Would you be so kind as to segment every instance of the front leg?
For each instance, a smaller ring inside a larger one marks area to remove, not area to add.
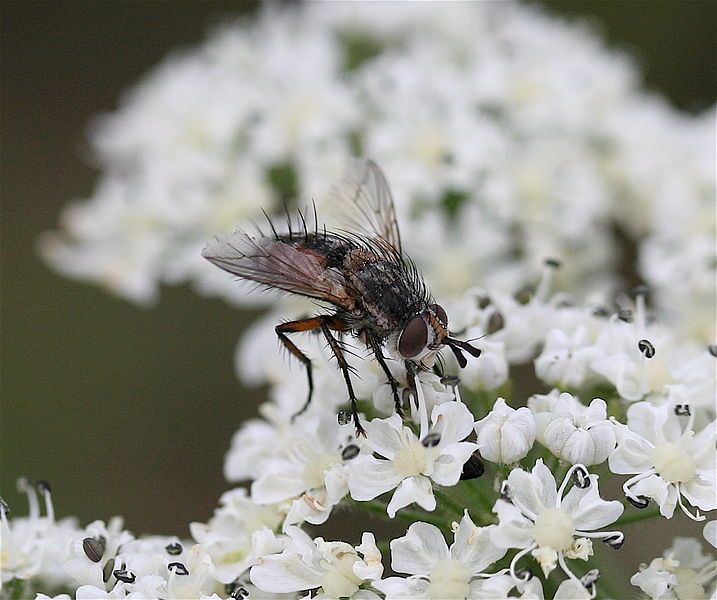
[[[360,422],[357,406],[357,401],[350,378],[350,374],[351,368],[346,359],[340,344],[331,331],[332,329],[336,331],[344,331],[346,328],[345,324],[339,319],[335,317],[321,317],[321,322],[320,326],[325,338],[337,361],[339,367],[344,377],[351,405],[351,409],[352,417],[357,435],[366,436],[366,433]]]
[[[404,414],[403,415],[402,403],[399,397],[398,391],[399,385],[398,381],[394,377],[387,364],[381,349],[381,343],[374,337],[370,334],[366,333],[367,344],[374,354],[375,357],[386,375],[391,388],[396,413],[403,418]]]

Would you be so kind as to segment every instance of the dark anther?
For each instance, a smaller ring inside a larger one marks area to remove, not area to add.
[[[38,491],[43,492],[50,492],[51,494],[51,487],[48,481],[40,479],[35,482],[35,485]]]
[[[533,578],[534,576],[533,572],[528,568],[524,568],[516,571],[516,575],[521,581],[526,582]]]
[[[124,569],[119,569],[114,571],[113,573],[116,579],[121,582],[130,584],[134,583],[136,579],[136,575],[129,571],[127,571],[125,567]]]
[[[480,477],[484,472],[484,466],[482,460],[478,451],[475,451],[464,465],[461,473],[460,480],[471,480]]]
[[[512,502],[512,493],[508,484],[507,481],[503,481],[501,485],[500,492],[500,499],[508,502]]]
[[[638,340],[638,348],[643,355],[647,358],[652,358],[655,354],[655,349],[652,343],[645,339]]]
[[[600,576],[600,573],[598,569],[590,569],[580,580],[582,584],[585,588],[589,588],[593,586],[598,580]]]
[[[346,461],[346,460],[350,460],[356,457],[360,453],[360,449],[357,445],[353,444],[349,444],[342,450],[341,455],[342,459]]]
[[[488,321],[487,326],[486,333],[489,335],[495,333],[505,327],[505,321],[502,313],[496,311],[492,313]]]
[[[558,260],[554,258],[549,258],[544,261],[544,265],[554,268],[560,268],[562,263]]]
[[[189,575],[189,571],[187,569],[185,565],[179,562],[172,562],[167,565],[168,571],[176,573],[178,575],[183,575],[181,576]]]
[[[591,482],[590,483],[589,473],[586,469],[582,468],[577,468],[573,474],[573,479],[574,483],[577,487],[581,489],[585,489],[589,487]]]
[[[0,497],[0,512],[4,515],[5,515],[9,514],[10,510],[8,505],[4,500],[4,499]]]
[[[533,287],[525,287],[515,293],[514,297],[517,302],[522,305],[528,304],[533,295],[534,291]]]
[[[710,344],[708,347],[708,351],[712,356],[717,357],[717,345],[713,344]]]
[[[484,309],[491,304],[491,300],[489,296],[482,296],[478,298],[478,302],[477,305],[480,310]]]
[[[617,314],[618,318],[622,321],[628,323],[632,322],[633,318],[632,311],[628,309],[622,309],[617,312]]]
[[[608,309],[602,306],[598,306],[594,308],[593,308],[592,312],[593,316],[602,318],[607,317],[611,314],[610,313]]]
[[[28,489],[31,485],[30,481],[25,477],[18,477],[16,484],[18,492],[23,493],[27,493]]]
[[[115,565],[115,558],[110,558],[105,564],[102,571],[103,575],[103,580],[106,584],[108,582],[113,573]]]
[[[647,507],[649,503],[649,498],[642,496],[634,497],[630,496],[626,496],[628,501],[635,507],[639,509],[643,509]]]
[[[441,437],[438,432],[431,432],[425,436],[421,442],[424,447],[428,448],[437,446],[440,442]]]
[[[454,375],[445,375],[441,377],[440,382],[442,384],[449,387],[453,387],[457,386],[460,382],[460,378]]]
[[[603,543],[607,544],[609,546],[614,549],[618,549],[622,547],[624,543],[624,535],[618,534],[619,535],[610,536],[603,539]]]
[[[243,587],[236,587],[232,592],[229,597],[233,600],[243,600],[249,596],[249,592]]]
[[[339,425],[346,425],[350,423],[352,419],[350,412],[346,410],[340,410],[337,415],[337,420]]]
[[[373,451],[372,456],[378,460],[388,460],[387,458],[381,455],[376,452],[374,452]]]
[[[628,293],[632,298],[636,298],[641,296],[646,298],[649,294],[649,288],[644,285],[640,285],[631,289]]]
[[[96,563],[101,560],[105,550],[105,543],[103,539],[98,539],[89,537],[83,538],[83,549],[86,555],[91,561]]]
[[[181,544],[177,542],[173,542],[165,546],[165,550],[169,555],[176,556],[182,553],[183,549]]]
[[[691,416],[691,409],[689,404],[677,404],[674,408],[674,414],[677,416]]]

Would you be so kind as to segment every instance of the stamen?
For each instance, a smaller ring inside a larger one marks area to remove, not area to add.
[[[189,575],[189,572],[185,565],[179,562],[172,562],[167,565],[167,569],[172,573],[183,576]]]
[[[682,500],[682,496],[679,483],[676,483],[678,504],[684,514],[694,521],[699,522],[703,521],[707,518],[701,514],[697,508],[695,508],[695,513],[693,514],[685,507]]]
[[[530,577],[526,578],[519,578],[516,572],[515,567],[517,563],[521,558],[529,553],[537,547],[535,543],[522,550],[515,555],[511,561],[509,568],[509,573],[512,579],[517,583],[529,581]]]
[[[710,344],[708,347],[708,351],[712,356],[717,357],[717,345],[715,344]]]
[[[565,561],[564,556],[562,552],[558,552],[558,562],[561,568],[568,577],[572,580],[582,585],[582,581],[570,570]]]
[[[136,575],[130,571],[128,571],[124,568],[120,569],[114,571],[113,573],[116,579],[121,582],[131,584],[136,581]]]
[[[82,542],[83,550],[85,554],[91,561],[96,563],[101,561],[105,551],[105,540],[102,538],[85,537]]]
[[[648,505],[646,501],[642,507],[642,505],[645,500],[645,496],[638,496],[632,493],[629,488],[640,481],[656,473],[655,469],[653,468],[632,477],[625,482],[622,487],[627,499],[637,508],[644,508]],[[636,504],[633,500],[634,500],[638,503]]]
[[[647,288],[641,287],[634,289],[635,299],[635,311],[636,329],[639,335],[644,334],[646,323],[646,302]]]
[[[425,447],[428,448],[437,446],[440,443],[441,437],[440,433],[436,432],[430,432],[426,437],[421,440],[421,444]]]
[[[113,573],[115,564],[115,558],[110,558],[105,564],[102,571],[103,575],[103,582],[106,583],[108,582]]]
[[[229,597],[233,600],[243,600],[249,597],[249,592],[243,587],[236,587],[232,592]]]
[[[649,340],[645,339],[638,340],[638,348],[645,357],[649,359],[654,357],[656,351],[653,344]]]
[[[614,549],[618,549],[623,546],[625,537],[623,533],[619,531],[597,532],[587,532],[579,530],[575,530],[575,535],[579,537],[583,537],[597,539],[602,539],[602,542]]]
[[[677,416],[691,416],[691,409],[689,404],[677,404],[674,408],[674,414]]]
[[[43,494],[45,502],[46,512],[47,517],[50,522],[54,522],[55,518],[54,507],[51,498],[51,487],[49,483],[45,480],[37,480],[35,484],[38,490]]]
[[[592,587],[598,580],[600,576],[600,573],[598,569],[591,569],[581,577],[580,581],[586,589]]]
[[[419,438],[422,439],[428,435],[429,424],[425,397],[423,393],[422,386],[417,374],[414,377],[414,388],[416,392],[418,406],[419,428]]]
[[[29,520],[37,520],[40,516],[39,505],[36,490],[30,481],[25,476],[17,479],[17,488],[18,492],[26,494],[28,499],[29,513]]]
[[[570,467],[563,480],[557,492],[557,499],[556,506],[560,508],[563,495],[568,484],[575,473],[575,483],[579,488],[584,489],[590,485],[589,473],[586,468],[582,464],[577,464]]]
[[[504,480],[501,485],[500,490],[500,499],[512,503],[512,494],[509,486],[507,480]]]
[[[174,556],[181,554],[183,549],[181,544],[177,542],[173,542],[164,547],[168,554]]]

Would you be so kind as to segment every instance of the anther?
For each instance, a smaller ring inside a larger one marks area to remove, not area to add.
[[[561,262],[557,259],[553,258],[549,258],[544,261],[545,265],[549,267],[556,268],[556,269],[561,267]]]
[[[0,512],[3,516],[7,516],[9,514],[10,510],[8,505],[1,496],[0,499]]]
[[[172,562],[167,565],[167,570],[181,576],[189,575],[189,572],[185,565],[179,562]]]
[[[486,308],[491,304],[491,300],[489,296],[480,296],[477,303],[478,308],[482,310]]]
[[[51,493],[51,487],[48,481],[40,479],[35,482],[35,485],[36,489],[42,493],[47,492]]]
[[[27,477],[19,477],[16,482],[16,488],[19,493],[28,493],[29,490],[32,484]]]
[[[112,575],[114,570],[115,564],[115,558],[110,558],[105,564],[102,571],[103,575],[103,582],[107,583]]]
[[[114,571],[113,573],[116,579],[121,582],[131,584],[136,581],[136,575],[130,571],[128,571],[124,568],[120,569]]]
[[[652,358],[655,354],[655,349],[652,343],[645,339],[638,340],[638,348],[643,355],[648,359]]]
[[[342,460],[346,461],[350,460],[356,457],[360,453],[360,449],[357,445],[353,444],[349,444],[342,450],[341,454]]]
[[[82,542],[83,550],[86,555],[91,561],[96,563],[101,561],[103,555],[105,550],[105,542],[103,538],[99,538],[85,537]]]
[[[533,572],[528,568],[524,568],[516,571],[516,576],[521,580],[524,582],[531,580],[534,576]]]
[[[506,480],[502,482],[499,494],[501,499],[508,502],[512,502],[512,493],[508,484]]]
[[[617,535],[606,537],[602,541],[609,546],[614,549],[619,549],[623,546],[625,538],[623,534],[617,534]]]
[[[608,309],[602,306],[598,306],[593,308],[592,313],[593,316],[601,318],[607,317],[611,314],[610,313]]]
[[[177,542],[173,542],[165,546],[165,550],[169,555],[176,556],[182,553],[183,549],[181,544]]]
[[[243,587],[236,587],[229,596],[234,600],[243,600],[249,596],[249,592]]]
[[[437,432],[432,432],[425,436],[421,442],[424,447],[428,448],[437,446],[440,442],[441,438],[440,434]]]
[[[450,387],[454,387],[460,384],[460,378],[454,375],[443,375],[440,379],[440,383],[444,385]]]
[[[630,324],[633,320],[633,312],[629,309],[620,309],[617,313],[617,317],[622,321]]]
[[[639,496],[635,497],[627,495],[626,498],[634,507],[639,509],[643,509],[647,507],[649,503],[649,499],[645,496]]]
[[[372,454],[373,458],[375,458],[378,460],[388,460],[387,458],[383,456],[376,452],[373,452]]]
[[[504,328],[505,324],[505,320],[501,312],[493,312],[488,320],[486,332],[489,335],[495,333],[500,330]]]
[[[593,586],[597,582],[600,577],[600,573],[598,569],[591,569],[581,577],[580,581],[585,588],[589,588]]]
[[[629,290],[628,294],[634,299],[640,297],[647,298],[649,294],[649,288],[644,285],[639,285]]]
[[[475,451],[464,465],[460,476],[460,480],[469,480],[477,478],[483,475],[485,469],[479,453],[478,451]]]
[[[674,408],[674,414],[677,416],[691,416],[691,409],[689,404],[677,404]]]
[[[589,487],[591,483],[589,476],[589,472],[585,469],[581,467],[575,469],[573,476],[573,480],[575,485],[580,489],[585,489]]]
[[[346,410],[340,410],[337,415],[337,420],[339,425],[346,425],[350,423],[352,418],[350,412]]]
[[[717,344],[710,344],[708,347],[708,351],[712,356],[717,357]]]

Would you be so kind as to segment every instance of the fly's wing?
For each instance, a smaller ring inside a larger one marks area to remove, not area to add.
[[[351,232],[360,231],[386,244],[400,255],[401,251],[400,235],[393,200],[387,180],[380,168],[371,160],[356,160],[349,167],[341,184],[334,189],[335,196],[343,204],[344,220]]]
[[[256,239],[241,231],[237,231],[231,234],[213,237],[202,251],[202,256],[220,268],[239,277],[253,281],[266,286],[324,301],[348,310],[352,309],[354,303],[346,289],[346,282],[339,272],[326,266],[326,258],[319,253],[303,246],[299,242],[291,243],[278,239],[266,237]]]

